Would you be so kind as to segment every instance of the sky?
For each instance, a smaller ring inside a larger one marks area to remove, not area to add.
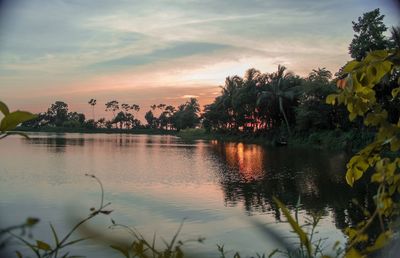
[[[176,105],[183,103],[191,97],[197,97],[202,105],[210,103],[218,95],[226,77],[232,75],[243,75],[246,70],[253,67],[263,72],[274,72],[279,64],[285,65],[289,70],[304,77],[313,69],[325,67],[334,73],[349,59],[348,46],[353,37],[352,22],[364,13],[380,7],[386,26],[399,25],[399,8],[391,1],[379,0],[299,0],[295,1],[283,0],[141,0],[24,0],[0,1],[0,99],[8,104],[12,110],[19,109],[35,112],[44,111],[57,100],[68,102],[70,110],[82,112],[91,117],[91,108],[87,102],[92,98],[97,99],[96,116],[108,116],[104,110],[104,103],[114,99],[122,103],[139,104],[142,110],[138,117],[142,118],[150,105],[161,103]]]

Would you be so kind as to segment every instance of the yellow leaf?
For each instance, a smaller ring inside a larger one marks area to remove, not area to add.
[[[346,175],[346,182],[352,187],[354,183],[355,180],[353,174],[351,170],[347,170]]]
[[[4,102],[0,101],[0,110],[5,116],[9,114],[9,110],[7,106]]]
[[[347,106],[348,111],[351,113],[353,112],[353,104],[351,103],[350,102]]]
[[[394,98],[398,95],[400,91],[400,87],[396,87],[398,88],[394,88],[391,93]]]
[[[349,120],[352,121],[357,117],[357,113],[350,113],[349,116]]]
[[[361,258],[363,257],[356,249],[352,248],[351,249],[347,251],[344,257],[347,258]]]
[[[369,55],[375,59],[385,59],[388,55],[388,51],[386,50],[374,50],[369,53]]]
[[[360,62],[355,60],[348,62],[343,69],[343,70],[344,73],[348,73],[352,72],[352,71],[360,66]]]
[[[379,173],[376,173],[372,175],[371,178],[371,182],[375,182],[379,183],[382,182],[384,177]]]
[[[400,139],[396,137],[393,137],[390,142],[390,150],[394,152],[398,151],[400,148]]]
[[[355,168],[356,168],[364,172],[368,169],[369,165],[367,161],[364,159],[359,159],[357,163],[355,164]]]
[[[389,241],[392,235],[393,234],[389,231],[388,231],[381,233],[376,240],[373,246],[367,248],[366,250],[367,252],[371,252],[376,251],[383,248]]]
[[[326,99],[326,103],[329,104],[334,105],[336,100],[336,97],[339,95],[335,94],[332,94],[328,95]]]
[[[37,243],[37,247],[42,250],[48,251],[52,250],[51,249],[50,245],[42,241],[38,240],[36,241]]]
[[[301,244],[303,244],[307,249],[308,254],[310,255],[312,254],[312,250],[311,243],[308,238],[306,234],[302,229],[299,224],[295,221],[288,210],[284,204],[277,199],[278,198],[273,197],[274,202],[275,202],[282,211],[284,215],[288,221],[292,228],[297,234],[299,237]]]
[[[375,83],[379,82],[384,75],[388,73],[391,69],[391,67],[392,63],[388,61],[384,61],[384,62],[375,63],[374,66],[376,68],[377,72],[374,83]]]
[[[386,172],[387,176],[391,176],[389,177],[393,176],[396,169],[396,165],[395,162],[393,162],[388,164],[387,164],[386,168]]]
[[[0,126],[0,131],[6,131],[14,129],[19,124],[32,119],[36,118],[36,115],[34,115],[31,113],[24,111],[14,111],[14,112],[7,114],[2,120]]]

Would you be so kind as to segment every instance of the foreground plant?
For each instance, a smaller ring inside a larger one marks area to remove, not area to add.
[[[377,90],[389,82],[392,82],[391,94],[388,98],[390,102],[398,101],[400,90],[400,49],[392,50],[381,50],[370,52],[362,61],[351,61],[343,68],[344,78],[338,81],[338,86],[343,89],[337,94],[329,95],[326,100],[328,104],[342,104],[346,106],[349,112],[349,119],[353,120],[357,118],[361,119],[366,127],[370,127],[376,129],[376,135],[374,141],[366,146],[350,159],[347,165],[346,180],[349,185],[353,186],[355,182],[364,176],[367,171],[371,172],[370,182],[377,185],[377,191],[374,197],[376,209],[372,212],[365,211],[366,218],[354,227],[348,228],[345,231],[349,239],[346,251],[346,257],[362,257],[378,251],[387,245],[395,238],[399,227],[393,222],[398,218],[400,205],[399,199],[400,187],[400,159],[399,155],[400,145],[400,120],[398,116],[396,121],[389,121],[388,112],[383,104],[377,101]],[[381,233],[373,240],[367,231],[373,223],[379,223]]]
[[[27,138],[29,138],[25,133],[19,132],[13,132],[10,130],[14,130],[18,125],[22,123],[33,119],[37,117],[37,116],[31,113],[26,111],[22,111],[18,110],[13,112],[10,112],[8,107],[4,102],[0,101],[0,110],[1,112],[4,116],[1,121],[0,124],[0,139],[2,139],[10,135],[17,134],[17,135],[21,135]]]
[[[156,237],[155,233],[151,241],[147,241],[144,236],[134,228],[121,224],[116,223],[112,219],[112,226],[109,228],[119,228],[125,230],[132,237],[132,241],[129,245],[125,245],[117,244],[111,245],[111,249],[112,248],[118,251],[122,254],[127,258],[139,257],[140,258],[181,258],[185,256],[182,249],[183,245],[192,242],[197,242],[202,243],[204,240],[204,238],[190,239],[184,241],[178,240],[178,236],[183,226],[183,221],[180,225],[170,241],[168,242],[163,239],[162,240],[166,248],[157,248]]]
[[[50,222],[51,235],[52,234],[54,240],[54,244],[47,243],[41,240],[34,240],[34,242],[28,239],[23,236],[19,235],[14,232],[13,228],[5,229],[4,232],[23,243],[23,245],[27,247],[39,258],[55,258],[59,257],[66,258],[78,257],[74,255],[70,255],[70,251],[65,251],[66,248],[85,240],[89,238],[80,238],[72,240],[71,239],[74,233],[85,223],[97,216],[101,214],[109,215],[113,211],[105,208],[111,204],[111,203],[104,204],[104,190],[101,181],[94,175],[85,174],[85,176],[92,178],[97,181],[100,187],[101,191],[101,199],[98,208],[91,208],[90,213],[87,217],[81,220],[76,224],[61,238],[53,226]],[[22,258],[23,256],[20,251],[16,251],[17,257]],[[27,222],[29,226],[33,225],[32,220],[27,219]],[[35,224],[39,221],[36,219]]]

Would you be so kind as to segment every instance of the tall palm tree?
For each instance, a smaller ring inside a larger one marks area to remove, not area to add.
[[[289,137],[291,134],[290,126],[287,117],[284,106],[284,100],[293,100],[296,95],[296,88],[290,82],[294,76],[291,72],[287,72],[285,66],[278,65],[278,70],[274,73],[270,74],[270,85],[266,89],[266,90],[261,92],[258,97],[257,102],[258,105],[266,103],[268,105],[272,105],[272,109],[276,104],[285,122],[288,131]]]
[[[197,99],[195,98],[190,98],[190,100],[186,102],[187,107],[191,109],[196,113],[200,111],[200,106]]]
[[[329,81],[332,77],[332,73],[324,67],[324,68],[313,69],[311,73],[309,74],[308,79],[310,81],[317,81],[325,83],[328,83]]]
[[[90,104],[92,107],[92,115],[94,122],[95,120],[95,116],[94,107],[97,103],[97,100],[95,99],[89,99],[91,100],[87,103]]]
[[[238,90],[242,87],[243,83],[243,79],[239,76],[235,75],[236,76],[230,76],[226,77],[224,86],[221,86],[222,92],[221,90],[222,95],[220,101],[221,106],[223,109],[228,115],[228,121],[229,127],[236,127],[236,113],[233,107],[232,102],[234,96]]]

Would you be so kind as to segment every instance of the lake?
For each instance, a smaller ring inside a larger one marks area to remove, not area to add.
[[[0,203],[2,227],[22,223],[28,216],[37,217],[42,221],[31,231],[36,239],[52,242],[49,222],[53,223],[60,235],[64,235],[74,219],[88,215],[91,207],[98,206],[101,194],[98,183],[84,174],[94,174],[103,182],[106,202],[111,202],[112,213],[108,216],[99,216],[89,223],[90,228],[106,235],[130,239],[123,230],[109,229],[111,218],[118,223],[134,227],[151,240],[154,232],[169,241],[183,220],[184,224],[179,239],[195,239],[205,237],[204,243],[187,243],[186,250],[197,253],[201,257],[218,257],[216,244],[224,244],[224,248],[231,257],[238,250],[245,256],[272,252],[277,246],[256,223],[261,223],[287,237],[288,241],[297,241],[290,232],[290,228],[272,200],[275,195],[293,211],[300,197],[299,219],[304,221],[315,212],[322,216],[315,238],[325,238],[325,247],[330,248],[336,240],[345,241],[342,231],[353,219],[350,199],[356,194],[344,183],[345,165],[349,156],[339,152],[279,147],[275,148],[249,144],[198,141],[186,142],[174,136],[111,134],[66,134],[30,133],[31,140],[12,136],[0,141]],[[78,244],[72,249],[74,254],[82,254],[88,257],[123,257],[106,245],[93,241]],[[12,244],[10,250],[23,250],[16,244]]]

